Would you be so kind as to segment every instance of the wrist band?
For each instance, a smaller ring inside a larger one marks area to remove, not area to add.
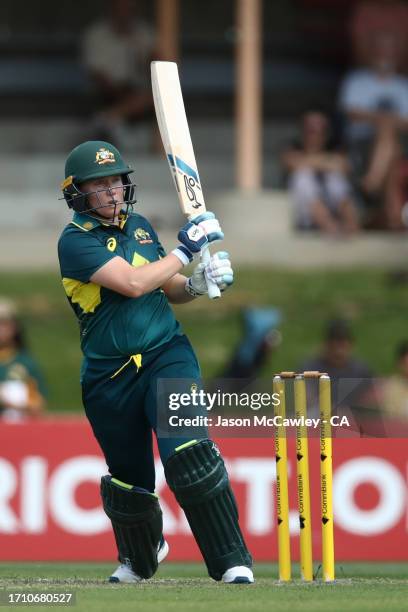
[[[171,252],[176,256],[176,258],[177,256],[184,266],[188,265],[193,260],[193,256],[191,252],[184,246],[183,245],[180,245]]]

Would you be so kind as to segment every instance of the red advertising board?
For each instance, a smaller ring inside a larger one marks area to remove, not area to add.
[[[116,553],[109,523],[101,507],[99,496],[99,480],[107,468],[86,421],[81,418],[0,424],[0,560],[115,560]],[[336,560],[408,560],[408,498],[407,494],[408,448],[406,439],[339,438],[334,440],[333,450],[334,476],[333,482]],[[272,439],[230,439],[217,440],[227,464],[240,510],[241,524],[255,561],[277,559],[275,493],[275,465]],[[157,460],[157,489],[163,509],[165,534],[171,546],[170,560],[198,560],[200,556],[183,514],[166,486],[161,463]],[[320,558],[319,487],[319,439],[311,439],[310,443],[314,554],[316,559]],[[289,468],[292,544],[293,559],[298,558],[298,521],[296,509],[296,470],[293,441],[289,440]]]

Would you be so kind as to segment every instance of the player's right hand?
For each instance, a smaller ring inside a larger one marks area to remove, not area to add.
[[[211,256],[209,263],[206,264],[202,262],[195,267],[191,277],[186,280],[185,288],[187,293],[195,297],[208,293],[207,278],[208,278],[217,285],[221,292],[225,290],[233,283],[233,271],[228,253],[224,251],[219,251]]]

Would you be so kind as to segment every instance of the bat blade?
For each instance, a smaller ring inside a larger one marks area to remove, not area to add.
[[[170,166],[182,209],[185,214],[194,215],[206,211],[205,204],[185,110],[179,78],[177,64],[173,62],[151,62],[153,96],[159,128],[168,162]]]
[[[206,211],[206,207],[196,162],[183,100],[178,71],[177,63],[156,61],[151,63],[152,90],[158,124],[165,152],[178,195],[182,212],[190,217],[194,216]],[[220,291],[217,285],[207,278],[208,293],[211,298],[220,297]],[[202,259],[206,264],[209,260],[210,256],[208,248],[202,252]]]

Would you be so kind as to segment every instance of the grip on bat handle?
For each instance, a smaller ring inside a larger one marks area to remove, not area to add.
[[[219,298],[221,295],[220,289],[219,289],[218,285],[208,278],[207,274],[205,273],[209,299]],[[201,252],[201,260],[204,264],[208,264],[210,261],[210,253],[208,245],[207,247],[203,248]]]

